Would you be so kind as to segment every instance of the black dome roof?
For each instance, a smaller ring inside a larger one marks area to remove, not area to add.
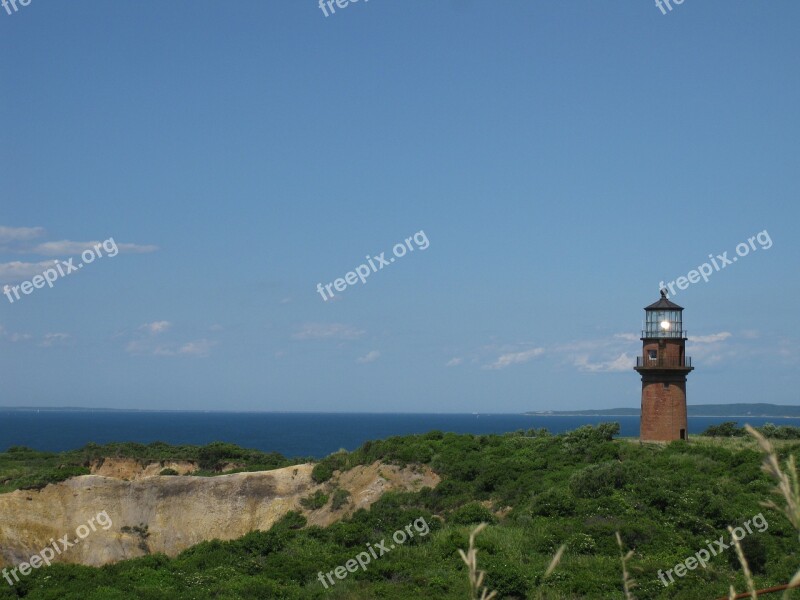
[[[644,308],[646,311],[665,310],[684,310],[682,307],[672,302],[667,298],[665,290],[661,290],[661,298],[656,302]]]

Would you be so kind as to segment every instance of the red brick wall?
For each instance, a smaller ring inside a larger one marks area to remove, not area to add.
[[[668,441],[681,439],[681,429],[688,432],[687,421],[686,396],[686,378],[684,374],[671,374],[662,372],[658,374],[643,374],[642,391],[640,437],[641,441]]]
[[[685,354],[684,344],[683,340],[669,340],[665,341],[663,346],[660,348],[657,340],[648,341],[643,342],[643,356],[647,358],[649,350],[657,350],[658,356],[667,360],[677,361],[683,358]]]

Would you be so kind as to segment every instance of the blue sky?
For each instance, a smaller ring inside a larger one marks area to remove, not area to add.
[[[113,239],[119,251],[12,302],[0,295],[0,406],[74,406],[156,409],[485,412],[639,406],[640,383],[634,365],[644,306],[658,299],[658,282],[673,280],[765,230],[771,242],[677,294],[696,367],[688,386],[689,403],[766,402],[796,405],[800,344],[798,261],[800,51],[798,2],[688,0],[664,16],[650,1],[507,2],[375,0],[350,5],[327,17],[313,1],[31,2],[10,15],[0,8],[0,285],[19,285],[57,260],[79,259],[86,243]],[[430,242],[325,301],[316,290],[419,232]]]

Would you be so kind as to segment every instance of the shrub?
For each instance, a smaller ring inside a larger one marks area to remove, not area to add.
[[[765,437],[777,439],[786,440],[800,439],[800,428],[793,426],[776,426],[772,423],[768,423],[758,429]]]
[[[527,430],[526,435],[528,437],[547,437],[551,435],[547,428],[542,428],[538,429],[532,428]]]
[[[595,552],[597,545],[593,537],[583,533],[577,533],[568,541],[568,549],[572,552],[579,554],[592,554]]]
[[[18,485],[19,489],[24,489],[37,490],[46,487],[48,484],[61,482],[73,477],[91,474],[88,468],[80,466],[63,466],[65,467],[53,468],[21,478]]]
[[[571,459],[573,463],[584,462],[599,462],[617,457],[618,447],[612,443],[613,437],[619,433],[620,429],[619,423],[601,423],[596,426],[586,425],[578,428],[561,436],[561,451]]]
[[[534,498],[532,510],[534,515],[550,517],[571,516],[575,514],[576,504],[574,498],[568,493],[559,489],[549,489]]]
[[[517,599],[524,599],[527,597],[529,585],[520,568],[507,562],[494,562],[489,558],[486,563],[486,585],[488,589],[496,590],[499,598],[506,600]]]
[[[297,511],[290,511],[274,524],[271,530],[298,530],[303,528],[307,523],[307,518]]]
[[[332,497],[331,510],[337,510],[339,509],[349,502],[350,494],[348,491],[342,489],[338,489],[334,491]]]
[[[620,431],[620,424],[617,422],[611,422],[609,423],[600,423],[597,427],[597,434],[599,438],[603,441],[609,441],[613,440],[614,436],[619,435]]]
[[[220,469],[225,462],[234,459],[239,459],[243,457],[243,450],[236,445],[219,442],[214,442],[199,449],[198,455],[199,459],[199,466],[202,470],[215,471]]]
[[[490,523],[495,523],[498,519],[484,506],[477,502],[471,502],[464,505],[452,512],[448,520],[452,523],[460,525],[466,525],[483,522]]]
[[[312,470],[311,476],[313,480],[317,483],[322,483],[329,480],[332,476],[334,470],[330,464],[326,462],[321,462],[316,464]]]
[[[767,562],[767,549],[762,540],[756,537],[746,537],[739,541],[751,572],[758,574],[764,574]],[[728,552],[728,561],[732,570],[736,571],[741,568],[738,558],[732,546]]]
[[[592,465],[573,475],[570,480],[570,489],[578,498],[596,498],[608,494],[615,489],[621,489],[627,481],[627,474],[623,465],[617,461],[597,465]]]
[[[314,466],[312,473],[312,479],[319,484],[329,480],[336,470],[345,470],[355,464],[364,464],[364,462],[353,461],[351,465],[351,455],[343,450],[341,450],[328,456]],[[370,446],[372,442],[367,442],[364,446]]]
[[[737,422],[733,421],[727,421],[715,426],[713,425],[708,427],[701,435],[715,437],[743,437],[746,433],[744,429],[737,427]]]
[[[314,494],[300,500],[300,504],[305,508],[311,510],[316,510],[322,508],[327,504],[329,497],[320,490],[317,490]]]

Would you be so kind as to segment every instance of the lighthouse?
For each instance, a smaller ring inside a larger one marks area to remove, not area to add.
[[[686,381],[688,373],[692,371],[691,360],[685,353],[686,331],[683,330],[682,313],[684,309],[667,298],[666,291],[661,290],[661,299],[645,308],[645,329],[641,332],[642,355],[638,357],[634,369],[640,374],[642,383],[640,433],[640,441],[667,441],[687,439]]]

